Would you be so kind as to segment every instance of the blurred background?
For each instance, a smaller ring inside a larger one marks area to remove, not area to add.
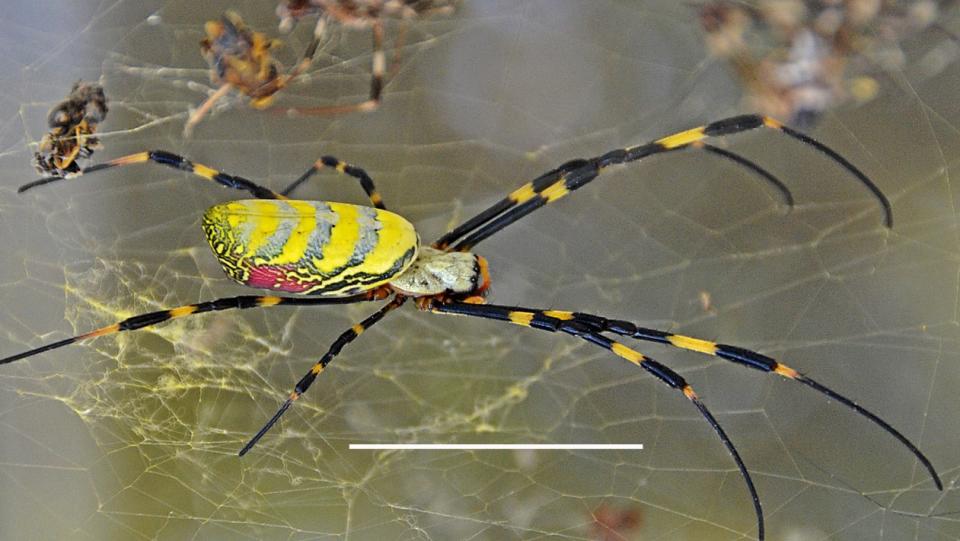
[[[280,308],[203,315],[153,329],[104,338],[0,367],[0,537],[7,539],[566,539],[755,539],[756,519],[743,482],[722,444],[688,401],[641,371],[584,342],[497,323],[419,313],[408,305],[352,344],[248,456],[235,455],[337,335],[374,309],[352,306],[311,309]],[[398,64],[393,55],[401,23],[387,22],[388,79],[381,108],[376,113],[296,118],[252,109],[237,95],[230,96],[184,140],[186,118],[215,88],[199,48],[204,22],[234,8],[252,28],[284,40],[276,58],[292,66],[310,41],[313,18],[282,36],[272,1],[15,1],[0,18],[0,237],[0,355],[8,355],[148,311],[249,292],[225,278],[207,247],[198,223],[205,207],[245,196],[153,164],[121,168],[17,194],[16,187],[37,177],[30,160],[48,129],[47,114],[79,79],[103,84],[111,111],[98,128],[103,145],[89,163],[159,147],[281,189],[324,153],[364,167],[375,179],[388,207],[413,221],[427,242],[516,187],[565,161],[635,144],[760,106],[738,68],[704,34],[704,15],[719,4],[664,1],[461,1],[452,12],[407,23]],[[767,130],[729,138],[720,144],[754,159],[784,180],[798,200],[791,212],[762,180],[718,157],[690,150],[610,170],[588,187],[480,244],[494,278],[491,302],[590,312],[760,350],[869,407],[918,444],[940,471],[947,489],[940,493],[904,447],[866,420],[800,385],[701,356],[640,343],[637,348],[676,369],[693,385],[740,449],[764,504],[769,539],[919,540],[960,538],[956,481],[960,460],[958,305],[960,254],[956,208],[960,118],[955,9],[948,4],[935,21],[895,35],[903,62],[850,64],[840,81],[870,79],[870,92],[834,101],[804,121],[809,134],[832,146],[871,176],[892,201],[895,226],[886,230],[876,200],[838,166],[800,143]],[[371,33],[331,26],[306,76],[277,95],[277,107],[331,106],[363,101],[370,85]],[[350,452],[348,443],[477,443],[644,443],[644,451],[516,452]],[[719,19],[732,37],[747,36],[753,57],[788,65],[791,51],[765,16],[747,8],[749,33]],[[365,203],[355,181],[324,174],[298,191],[300,198]],[[867,38],[883,31],[867,25],[855,31]]]

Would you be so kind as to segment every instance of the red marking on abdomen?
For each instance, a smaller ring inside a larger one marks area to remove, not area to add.
[[[294,293],[301,293],[307,290],[312,285],[308,282],[295,281],[288,278],[288,272],[293,269],[289,267],[278,267],[265,266],[261,267],[252,267],[249,272],[249,277],[245,285],[255,288]]]

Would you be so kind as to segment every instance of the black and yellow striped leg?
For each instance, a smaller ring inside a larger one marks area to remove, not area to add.
[[[386,314],[399,307],[405,302],[406,297],[397,294],[392,300],[377,311],[339,336],[333,343],[328,350],[311,368],[296,385],[294,390],[276,412],[265,424],[243,447],[239,452],[239,456],[243,456],[259,441],[302,394],[306,392],[317,377],[341,350],[346,345],[350,343],[366,330],[381,320]]]
[[[428,306],[429,310],[436,313],[470,316],[504,321],[536,329],[552,332],[562,332],[579,338],[608,350],[625,360],[646,370],[662,382],[674,389],[681,391],[685,397],[693,403],[718,436],[735,462],[741,475],[744,480],[753,503],[758,524],[758,539],[764,540],[764,523],[762,507],[756,488],[748,471],[736,448],[719,423],[684,378],[668,367],[632,349],[621,343],[602,335],[590,325],[565,316],[567,312],[522,309],[495,305],[467,303],[454,301],[433,300]]]
[[[739,347],[638,326],[626,321],[608,319],[600,316],[575,312],[551,311],[546,312],[522,309],[538,315],[549,314],[553,319],[575,321],[585,325],[597,332],[605,332],[635,339],[667,345],[677,348],[713,356],[765,372],[772,372],[810,387],[824,395],[841,403],[869,420],[894,437],[914,455],[926,469],[939,490],[943,489],[942,481],[929,459],[905,436],[877,415],[844,396],[786,365],[758,352]]]
[[[767,117],[758,115],[742,115],[721,120],[696,128],[676,133],[642,145],[614,150],[593,158],[570,161],[515,190],[503,199],[440,238],[433,245],[441,249],[468,250],[480,242],[542,206],[555,201],[590,182],[608,167],[640,160],[646,157],[698,145],[710,138],[726,136],[761,128],[773,129],[807,145],[822,153],[845,169],[870,191],[882,207],[885,225],[891,228],[893,222],[891,205],[885,195],[863,172],[835,151],[816,140]],[[717,149],[710,151],[744,165],[742,161]],[[755,172],[769,178],[754,167],[749,168]]]
[[[737,153],[703,142],[703,139],[692,143],[681,145],[670,150],[701,149],[744,168],[759,177],[770,185],[779,192],[781,198],[788,207],[792,209],[795,205],[795,201],[792,193],[784,182],[767,170],[751,160]]]
[[[566,175],[578,170],[589,164],[589,160],[576,159],[567,162],[541,175],[444,235],[432,244],[435,248],[446,250],[455,242],[492,221],[500,220],[506,212],[525,205],[529,208],[511,222],[543,205],[547,196],[538,197],[547,187],[552,186],[564,179]],[[459,249],[465,243],[461,243],[457,249]]]
[[[259,308],[275,306],[332,305],[349,304],[368,301],[380,300],[384,297],[379,289],[359,295],[336,298],[312,297],[288,297],[247,295],[226,298],[186,305],[174,308],[137,315],[105,327],[0,359],[0,365],[9,363],[68,345],[94,338],[126,331],[131,331],[158,324],[174,319],[207,312],[237,309]]]
[[[382,22],[378,19],[371,26],[372,30],[373,46],[370,91],[369,97],[362,102],[344,105],[300,108],[284,108],[283,110],[289,114],[296,114],[309,116],[332,115],[354,112],[368,112],[376,110],[381,103],[386,67],[386,58],[383,47],[384,33]]]
[[[550,171],[546,172],[444,235],[433,244],[434,248],[445,249],[461,238],[474,231],[525,201],[528,206],[516,212],[517,216],[506,223],[492,228],[492,234],[543,205],[566,194],[556,186],[569,175],[591,166],[591,162],[599,159],[599,157],[590,160],[582,159],[571,160]],[[694,142],[663,149],[663,153],[690,148],[701,148],[744,167],[761,177],[772,185],[780,192],[787,205],[791,207],[795,204],[793,195],[783,182],[771,173],[752,161],[736,153],[707,144]],[[600,174],[600,167],[596,167],[593,175],[579,181],[578,187],[587,183]],[[470,243],[461,243],[457,249],[463,250],[476,244],[477,240]],[[552,185],[557,193],[546,192]],[[545,198],[537,198],[536,194],[543,194]]]
[[[701,140],[695,142],[678,146],[670,150],[701,149],[719,157],[727,160],[746,169],[766,182],[779,192],[781,198],[786,205],[791,208],[796,204],[792,193],[785,183],[763,167],[749,159],[737,153],[712,145],[705,143]]]
[[[279,193],[285,196],[289,196],[295,189],[323,168],[329,168],[334,170],[341,174],[347,175],[357,179],[373,205],[377,208],[386,209],[381,196],[376,188],[372,179],[365,170],[342,161],[335,157],[331,156],[323,156],[315,162],[305,173]]]
[[[277,193],[246,178],[225,173],[175,154],[161,150],[151,150],[116,158],[106,162],[88,167],[69,177],[50,176],[23,184],[17,191],[21,193],[38,186],[69,178],[74,178],[95,172],[113,168],[148,162],[155,163],[190,173],[204,179],[212,181],[229,188],[247,191],[257,198],[266,199],[288,199],[283,194]]]

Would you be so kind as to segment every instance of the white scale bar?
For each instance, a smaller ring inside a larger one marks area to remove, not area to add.
[[[351,443],[348,449],[357,450],[643,450],[643,444],[426,444],[422,443],[412,444],[361,444]]]

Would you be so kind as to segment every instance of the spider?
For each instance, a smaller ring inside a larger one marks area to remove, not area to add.
[[[368,112],[377,109],[381,101],[386,64],[383,48],[383,18],[392,17],[406,21],[439,13],[449,13],[452,9],[449,0],[282,0],[276,9],[280,22],[279,27],[282,32],[289,32],[297,21],[308,16],[319,16],[314,31],[314,42],[322,41],[328,22],[335,22],[347,28],[372,28],[373,48],[370,93],[368,99],[358,103],[324,107],[286,109],[290,112],[310,115],[339,114],[353,112]],[[405,25],[401,30],[394,48],[399,56],[405,29]],[[399,63],[396,56],[393,64]]]
[[[98,138],[94,136],[99,123],[105,119],[108,111],[107,100],[102,87],[97,84],[77,81],[73,86],[68,97],[52,108],[48,114],[48,123],[50,130],[42,139],[34,156],[34,165],[38,173],[62,177],[78,173],[81,169],[76,161],[80,158],[89,158],[100,145]]]
[[[285,75],[281,75],[282,65],[271,55],[271,50],[279,46],[280,42],[248,28],[236,12],[226,11],[218,21],[208,21],[205,25],[206,36],[201,42],[201,52],[211,68],[211,81],[221,86],[191,114],[183,133],[190,134],[194,126],[206,115],[216,102],[234,88],[249,97],[254,108],[264,109],[272,103],[276,93],[291,83],[311,62],[319,43],[316,38],[309,44],[300,62]]]
[[[647,341],[712,356],[801,383],[857,412],[897,439],[923,464],[939,490],[943,485],[932,463],[912,442],[880,417],[821,383],[764,354],[740,347],[644,327],[629,322],[581,312],[488,304],[490,277],[486,259],[470,251],[478,244],[546,204],[553,203],[594,180],[607,168],[663,153],[706,147],[705,140],[763,128],[776,131],[823,153],[866,186],[882,205],[885,226],[892,226],[891,207],[886,197],[862,171],[826,145],[769,117],[744,114],[669,135],[644,144],[612,150],[596,157],[568,161],[528,182],[427,246],[421,246],[413,225],[387,209],[369,174],[332,156],[321,157],[284,191],[276,192],[246,178],[222,172],[168,152],[156,150],[129,155],[84,169],[80,174],[152,161],[228,187],[249,192],[257,198],[233,201],[213,206],[203,214],[202,227],[211,249],[228,277],[246,286],[301,296],[245,295],[217,299],[134,316],[116,323],[1,359],[1,365],[64,346],[120,332],[130,331],[205,312],[290,305],[308,306],[387,301],[379,309],[338,336],[300,380],[276,412],[238,452],[243,457],[303,394],[343,348],[410,299],[421,311],[503,321],[541,331],[567,334],[602,348],[643,369],[690,401],[716,433],[735,463],[752,500],[757,520],[758,539],[765,537],[761,502],[748,470],[731,439],[685,379],[670,368],[626,345],[619,337]],[[287,194],[325,167],[358,180],[373,207],[341,203],[288,199]],[[722,156],[756,171],[764,171],[744,157],[731,153]],[[22,185],[20,192],[60,179],[51,177]]]

